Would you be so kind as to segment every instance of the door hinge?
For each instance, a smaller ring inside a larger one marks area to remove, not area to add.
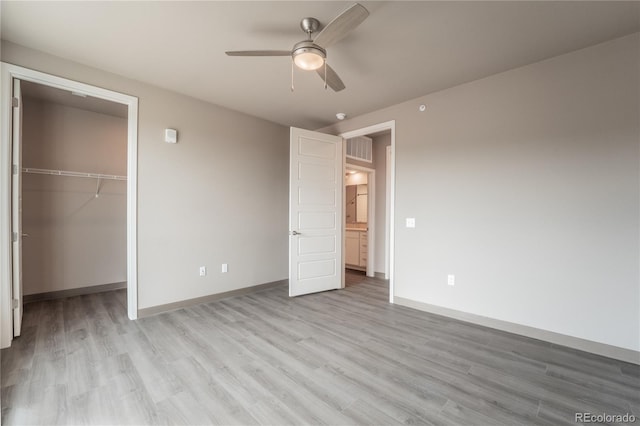
[[[17,299],[12,299],[12,309],[17,309],[19,306],[19,300]]]
[[[15,164],[13,164],[12,167],[12,171],[13,175],[17,175],[18,173],[18,166]]]
[[[12,240],[13,242],[17,242],[18,240],[18,236],[17,232],[12,232]]]
[[[20,102],[18,98],[17,97],[13,97],[12,100],[12,107],[17,108],[20,106]]]

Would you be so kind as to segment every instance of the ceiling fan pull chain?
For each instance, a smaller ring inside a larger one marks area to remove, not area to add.
[[[327,90],[327,62],[325,58],[324,63],[324,89]]]
[[[294,62],[292,57],[291,66],[291,92],[294,92]]]
[[[324,89],[327,90],[327,62],[325,58],[324,63]]]

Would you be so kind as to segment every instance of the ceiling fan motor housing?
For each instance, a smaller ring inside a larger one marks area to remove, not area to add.
[[[318,20],[312,17],[306,17],[308,18],[303,18],[300,23],[300,27],[305,33],[310,34],[317,31],[319,28],[320,24]]]

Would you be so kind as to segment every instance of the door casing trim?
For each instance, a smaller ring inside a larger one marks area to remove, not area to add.
[[[11,198],[12,145],[11,136],[11,87],[14,78],[57,88],[86,94],[90,96],[126,105],[128,110],[127,188],[127,292],[128,318],[137,320],[138,314],[137,291],[137,155],[138,133],[138,98],[136,97],[18,66],[2,62],[0,66],[1,101],[0,116],[1,131],[0,139],[0,242],[0,306],[2,313],[0,320],[0,348],[10,347],[13,336],[13,310],[11,306],[12,295]]]

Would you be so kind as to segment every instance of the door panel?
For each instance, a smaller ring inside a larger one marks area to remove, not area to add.
[[[298,201],[299,205],[303,205],[308,206],[313,205],[317,205],[333,207],[337,204],[336,190],[333,188],[323,188],[316,185],[309,187],[299,188],[299,194]]]
[[[336,262],[333,258],[332,259],[324,260],[309,262],[310,261],[299,263],[299,274],[298,278],[301,280],[316,280],[317,278],[332,277],[336,275]]]
[[[22,105],[20,79],[13,79],[13,96],[15,99],[12,111],[12,161],[14,170],[12,176],[12,230],[14,237],[12,248],[12,299],[17,300],[17,307],[15,307],[13,313],[14,337],[20,336],[21,332],[21,325],[23,308],[22,303],[22,240],[23,236],[22,225],[22,145],[21,137],[22,133]]]
[[[336,218],[336,212],[299,212],[299,218],[298,227],[300,230],[319,229],[334,229],[337,223]]]
[[[336,243],[335,236],[328,236],[324,237],[313,237],[315,238],[299,237],[298,240],[299,244],[298,251],[300,255],[304,255],[326,253],[334,253],[336,249]]]
[[[290,259],[289,284],[289,295],[294,296],[340,288],[342,284],[342,276],[338,267],[342,261],[342,229],[341,222],[337,220],[342,211],[342,138],[291,127],[290,152],[290,234],[289,255]]]
[[[300,162],[298,169],[298,175],[300,179],[312,181],[320,181],[329,182],[333,181],[335,172],[334,168],[326,167],[321,165],[305,163]]]
[[[306,157],[312,157],[326,159],[334,159],[338,157],[338,154],[335,149],[335,143],[331,141],[319,139],[314,135],[308,133],[307,136],[301,135],[298,136],[297,146],[297,150],[301,158]],[[320,135],[324,135],[317,132],[308,132]],[[303,130],[302,128],[297,130]]]

